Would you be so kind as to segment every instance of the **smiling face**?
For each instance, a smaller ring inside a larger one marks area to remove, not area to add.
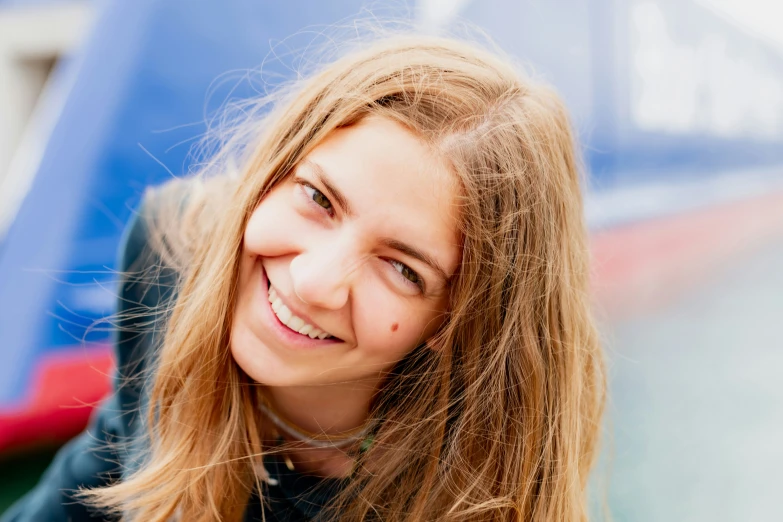
[[[438,330],[448,306],[448,280],[458,268],[460,249],[455,205],[457,193],[456,179],[444,163],[419,138],[399,124],[381,117],[367,117],[357,124],[334,131],[298,164],[291,176],[271,190],[254,211],[245,230],[235,313],[231,333],[231,351],[238,365],[256,381],[269,386],[289,386],[363,383],[376,386],[385,372]]]

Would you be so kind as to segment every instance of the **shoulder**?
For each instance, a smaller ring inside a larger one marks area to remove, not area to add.
[[[219,209],[230,186],[224,179],[203,180],[194,179],[177,179],[146,191],[139,205],[130,218],[122,235],[117,255],[117,270],[119,281],[117,294],[115,347],[119,376],[123,378],[138,377],[149,364],[163,339],[169,313],[175,303],[180,285],[189,270],[194,251],[206,238],[220,213]]]
[[[211,178],[206,180],[199,177],[172,180],[160,186],[148,188],[137,211],[132,217],[121,242],[119,257],[121,270],[132,270],[147,266],[154,262],[183,274],[187,272],[195,252],[207,242],[225,208],[236,185],[236,180],[227,176]]]
[[[115,393],[121,397],[124,412],[138,409],[144,383],[149,379],[148,371],[164,336],[168,310],[175,300],[179,283],[179,269],[168,262],[158,243],[160,214],[163,209],[158,189],[148,189],[127,223],[120,240],[116,261],[117,278],[115,314],[113,318],[113,346],[115,354],[116,370],[114,381]]]

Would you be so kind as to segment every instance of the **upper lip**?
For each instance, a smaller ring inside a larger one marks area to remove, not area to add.
[[[321,327],[318,323],[314,321],[307,315],[298,310],[296,307],[291,306],[288,298],[282,294],[278,288],[273,284],[272,284],[270,279],[271,287],[275,288],[276,293],[278,298],[280,298],[283,304],[290,310],[292,314],[298,317],[307,323],[317,328],[331,336],[336,338],[338,337],[334,335],[329,331]]]

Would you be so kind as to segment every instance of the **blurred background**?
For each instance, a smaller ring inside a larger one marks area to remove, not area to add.
[[[708,521],[783,520],[778,472],[783,466],[783,332],[783,21],[783,4],[778,0],[413,0],[369,4],[372,14],[407,18],[425,32],[449,31],[466,21],[485,30],[502,48],[560,91],[572,112],[588,167],[587,213],[592,239],[595,304],[608,353],[610,394],[602,460],[594,483],[606,488],[608,509],[616,521]],[[193,2],[182,0],[0,0],[0,512],[35,483],[59,443],[83,429],[92,405],[106,393],[112,363],[108,325],[97,322],[114,310],[114,261],[120,234],[145,187],[187,173],[197,157],[192,150],[220,108],[292,78],[308,58],[299,51],[325,44],[324,30],[350,23],[367,5],[359,0],[308,1],[230,0]]]

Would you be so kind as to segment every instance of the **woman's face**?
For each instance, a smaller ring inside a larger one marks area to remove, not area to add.
[[[231,335],[231,351],[239,366],[256,381],[273,387],[321,384],[376,383],[383,373],[439,329],[448,301],[448,281],[458,266],[460,251],[456,209],[457,186],[454,175],[415,135],[397,123],[381,117],[368,117],[356,125],[336,130],[300,162],[290,177],[275,187],[254,210],[245,230],[236,306]]]

